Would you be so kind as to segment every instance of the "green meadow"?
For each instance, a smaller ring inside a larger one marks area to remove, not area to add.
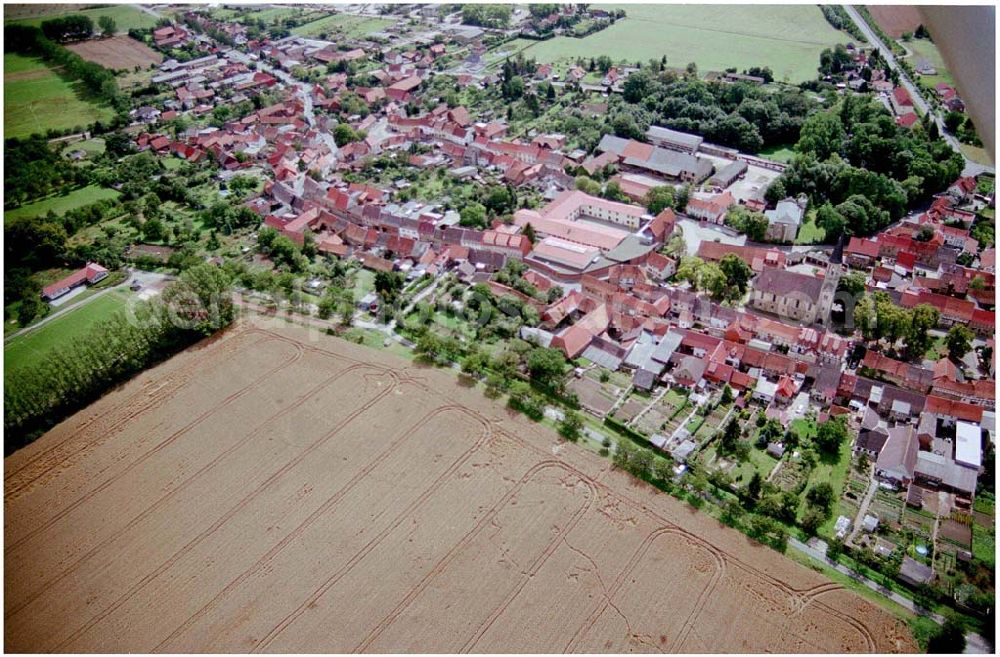
[[[576,59],[607,55],[616,61],[643,62],[666,55],[668,65],[682,68],[695,61],[700,71],[722,71],[730,67],[769,66],[777,79],[795,83],[815,78],[820,53],[824,48],[849,41],[849,37],[828,24],[816,5],[593,5],[605,9],[625,8],[627,16],[610,27],[581,39],[570,37],[558,37],[524,48],[524,55],[543,62],[567,64]]]

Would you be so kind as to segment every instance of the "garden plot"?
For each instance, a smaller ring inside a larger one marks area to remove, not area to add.
[[[954,518],[947,518],[940,521],[938,532],[938,537],[941,541],[951,543],[960,548],[966,550],[971,550],[973,537],[972,523],[959,521]]]
[[[802,456],[786,455],[780,467],[771,481],[783,491],[797,491],[808,479],[810,469],[808,465],[802,461]]]
[[[613,416],[614,420],[622,424],[626,424],[630,422],[649,404],[649,400],[635,397],[630,397],[616,410]]]
[[[617,400],[617,395],[605,385],[593,379],[586,377],[572,378],[566,387],[569,391],[577,395],[582,408],[601,418],[605,417],[612,408]]]

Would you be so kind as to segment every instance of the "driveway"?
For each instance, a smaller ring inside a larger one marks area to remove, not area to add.
[[[100,291],[77,303],[62,307],[58,310],[51,313],[35,324],[23,328],[4,337],[5,343],[17,336],[32,332],[59,317],[82,307],[96,299],[101,297],[117,289],[130,282],[131,276],[123,282]],[[80,293],[87,289],[86,287],[79,287]]]
[[[174,276],[160,273],[138,270],[134,270],[130,272],[129,284],[138,283],[141,287],[139,291],[139,298],[145,300],[160,293],[169,282],[177,278]]]

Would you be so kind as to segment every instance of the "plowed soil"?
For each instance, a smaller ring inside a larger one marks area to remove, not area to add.
[[[96,63],[107,68],[115,70],[123,69],[130,70],[137,66],[144,69],[151,64],[158,64],[162,62],[162,55],[144,44],[128,36],[120,35],[105,39],[95,39],[69,44],[68,48],[85,59]]]
[[[914,652],[916,648],[904,624],[884,610],[611,467],[610,463],[466,388],[449,372],[420,368],[393,356],[288,326],[266,326],[245,321],[222,337],[199,345],[125,385],[5,460],[5,649],[9,652],[463,652],[748,652]]]
[[[886,33],[895,38],[901,37],[903,33],[908,32],[912,33],[923,22],[923,18],[918,7],[911,5],[868,5],[867,8],[872,16]]]

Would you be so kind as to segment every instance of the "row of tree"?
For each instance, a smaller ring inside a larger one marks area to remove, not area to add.
[[[826,19],[834,28],[845,31],[856,39],[861,42],[866,43],[867,39],[859,27],[850,17],[845,9],[839,5],[819,5]]]
[[[57,42],[64,42],[88,39],[93,35],[94,25],[91,17],[81,14],[75,14],[46,20],[41,23],[41,31],[48,38]]]
[[[49,38],[37,27],[18,24],[5,25],[5,51],[40,57],[56,67],[60,67],[63,74],[80,81],[87,91],[106,102],[120,114],[127,112],[129,103],[127,98],[121,93],[113,73],[99,64],[88,61]]]
[[[5,375],[4,406],[5,452],[10,453],[66,417],[93,401],[106,391],[201,338],[231,324],[235,314],[228,275],[218,268],[204,264],[185,271],[177,282],[167,287],[159,299],[138,305],[131,314],[122,312],[100,322],[84,336],[59,346],[45,356]]]

